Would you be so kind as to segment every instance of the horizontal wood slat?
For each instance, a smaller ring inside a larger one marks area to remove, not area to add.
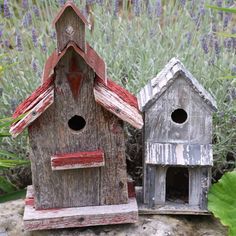
[[[36,210],[32,203],[34,199],[26,200],[25,210],[23,219],[24,221],[24,229],[28,231],[51,229],[67,228],[82,227],[100,225],[118,224],[135,223],[138,221],[138,210],[137,203],[135,198],[129,198],[128,204],[108,205],[98,206],[78,207],[64,208],[41,210]]]
[[[86,168],[101,167],[105,165],[104,154],[104,152],[100,150],[92,152],[79,152],[75,153],[63,154],[56,155],[51,157],[51,164],[52,170],[64,170],[73,169]]]
[[[146,145],[146,154],[147,152],[145,163],[148,164],[169,165],[200,166],[213,166],[213,160],[212,145],[208,144],[207,145],[191,144],[192,145],[186,144],[173,144],[155,143],[148,142]]]

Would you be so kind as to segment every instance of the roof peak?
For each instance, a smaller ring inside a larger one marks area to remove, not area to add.
[[[170,60],[162,70],[158,73],[156,77],[151,80],[138,94],[139,108],[143,111],[159,98],[172,84],[180,73],[192,88],[204,101],[210,108],[216,111],[217,109],[216,101],[212,96],[185,67],[182,63],[178,58],[175,57]]]
[[[79,9],[74,3],[72,0],[67,0],[67,1],[61,9],[53,21],[53,23],[54,27],[57,22],[61,17],[66,9],[70,7],[71,8],[72,8],[77,15],[83,22],[85,25],[89,25],[89,24],[86,18]]]

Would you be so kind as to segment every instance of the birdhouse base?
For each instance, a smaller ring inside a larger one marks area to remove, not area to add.
[[[192,206],[188,204],[180,203],[168,202],[167,201],[165,205],[155,205],[154,207],[150,207],[146,204],[143,203],[143,199],[142,195],[143,195],[142,187],[135,187],[137,199],[139,214],[142,215],[158,214],[162,214],[187,215],[210,215],[210,212],[206,210],[201,209],[197,206]]]
[[[28,186],[25,204],[25,210],[23,219],[24,221],[24,226],[25,230],[30,231],[50,229],[70,228],[103,225],[117,224],[136,223],[138,220],[138,210],[137,203],[135,198],[130,198],[127,204],[112,205],[94,206],[82,207],[64,208],[58,209],[36,210],[34,207],[34,198],[32,188],[32,186]]]

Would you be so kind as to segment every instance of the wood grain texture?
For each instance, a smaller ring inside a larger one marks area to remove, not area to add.
[[[198,95],[191,88],[185,80],[180,76],[166,91],[145,113],[145,140],[149,142],[170,143],[178,143],[201,144],[210,144],[212,141],[212,113],[207,106]],[[171,117],[172,112],[179,108],[184,109],[187,113],[187,120],[183,124],[179,124],[174,122]]]
[[[92,152],[79,152],[67,154],[63,154],[55,155],[51,157],[51,164],[52,170],[66,170],[73,169],[88,168],[101,167],[105,165],[104,154],[104,152],[100,150]]]
[[[118,204],[127,203],[128,197],[127,188],[127,184],[123,122],[96,103],[93,92],[94,80],[95,74],[79,55],[71,47],[60,61],[56,68],[55,93],[55,103],[31,125],[29,129],[29,134],[31,149],[31,158],[32,164],[33,182],[35,193],[35,203],[36,209],[42,209],[64,207],[68,207],[111,204]],[[93,168],[74,170],[64,170],[51,172],[51,157],[56,153],[88,152],[101,149],[104,150],[106,166],[99,168]],[[74,99],[67,79],[70,66],[71,57],[76,57],[78,68],[84,77],[79,95],[77,100]],[[73,132],[68,126],[68,121],[75,115],[82,116],[86,121],[86,126],[81,132]]]
[[[130,198],[126,204],[113,205],[107,206],[74,207],[70,208],[62,208],[43,210],[36,210],[33,205],[27,204],[25,207],[24,218],[23,216],[25,230],[30,231],[48,229],[70,228],[77,227],[82,227],[100,225],[119,224],[134,223],[138,221],[138,210],[137,203],[135,198]]]
[[[34,102],[34,106],[30,104],[31,110],[19,121],[11,126],[10,131],[11,134],[14,138],[18,136],[19,134],[23,132],[23,130],[27,127],[32,123],[52,105],[54,101],[54,93],[53,86],[51,86],[43,93],[43,97],[41,96],[37,97],[38,103],[36,104]]]
[[[145,161],[147,164],[166,165],[192,166],[213,166],[213,160],[212,145],[208,144],[203,145],[195,144],[187,145],[189,144],[156,143],[147,142],[146,145],[146,151],[147,149]]]
[[[101,105],[109,111],[114,114],[122,120],[127,122],[136,128],[141,129],[143,125],[143,121],[142,116],[139,111],[133,104],[134,104],[133,99],[132,102],[124,98],[128,98],[126,97],[121,97],[120,93],[116,93],[114,90],[114,85],[112,89],[111,89],[107,86],[100,82],[102,81],[97,79],[94,88],[94,92],[95,100]]]
[[[72,7],[69,6],[65,8],[63,12],[55,23],[57,35],[57,48],[61,53],[63,50],[68,44],[71,41],[76,43],[78,47],[84,51],[86,51],[85,29],[85,24],[81,18],[82,17],[78,17],[77,13],[75,11]]]
[[[216,101],[203,87],[193,76],[184,66],[178,59],[172,58],[170,61],[158,75],[154,78],[140,91],[138,95],[139,107],[142,112],[148,110],[151,105],[164,93],[165,93],[168,88],[172,86],[172,84],[176,81],[179,76],[183,77],[189,85],[198,95],[202,99],[204,103],[208,105],[211,110],[216,111],[217,109]]]

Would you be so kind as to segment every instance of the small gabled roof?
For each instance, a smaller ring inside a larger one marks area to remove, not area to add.
[[[187,81],[190,86],[204,101],[212,110],[216,111],[217,109],[216,101],[209,92],[207,92],[204,88],[184,66],[177,58],[172,58],[169,62],[159,74],[154,78],[139,92],[137,96],[138,100],[139,108],[141,111],[145,111],[167,90],[178,77],[180,75]]]
[[[86,49],[87,48],[86,52],[85,52],[78,47],[75,42],[70,42],[67,46],[63,51],[59,53],[56,49],[47,60],[44,68],[43,77],[43,81],[47,80],[49,76],[51,76],[54,72],[54,70],[56,66],[60,60],[65,54],[69,48],[73,48],[74,51],[82,57],[85,61],[99,77],[107,83],[107,73],[106,64],[104,61],[92,47],[87,43]]]
[[[55,26],[57,22],[61,17],[67,8],[72,8],[79,18],[83,21],[85,25],[89,25],[88,21],[87,20],[82,13],[76,6],[73,2],[74,1],[70,1],[70,0],[66,2],[64,6],[63,6],[58,14],[53,21],[53,25]]]

